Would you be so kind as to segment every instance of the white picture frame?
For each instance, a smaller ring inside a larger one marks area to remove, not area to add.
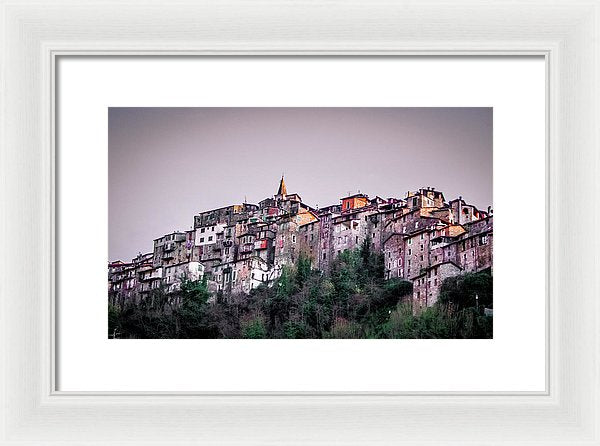
[[[600,445],[599,305],[596,298],[600,295],[598,216],[597,199],[600,187],[596,177],[600,163],[598,113],[600,105],[600,1],[518,1],[504,3],[490,1],[422,2],[396,1],[361,2],[334,0],[326,2],[256,1],[201,2],[195,1],[54,1],[3,1],[0,6],[2,21],[2,141],[0,152],[2,220],[0,265],[1,329],[0,444],[332,444],[521,444]],[[547,199],[548,391],[534,394],[480,393],[258,393],[58,392],[55,385],[55,288],[55,187],[54,153],[55,61],[61,55],[215,55],[223,55],[509,55],[544,55],[547,63]]]

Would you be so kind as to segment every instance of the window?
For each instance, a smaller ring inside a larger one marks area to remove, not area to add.
[[[212,241],[213,240],[213,236],[209,236],[208,239],[208,241]]]
[[[420,257],[421,262],[422,261],[424,261],[424,257],[422,254]]]
[[[292,243],[296,243],[296,235],[292,235]]]
[[[355,238],[355,242],[357,245],[359,241],[359,237],[357,235]]]
[[[419,226],[419,224],[418,220],[415,224],[415,228],[416,230]]]
[[[424,234],[422,234],[424,233],[420,234],[420,239],[423,240],[424,238]]]
[[[322,256],[323,260],[326,260],[326,253],[323,253],[323,258]]]
[[[412,255],[412,249],[409,248],[408,251],[408,255]]]
[[[200,243],[203,243],[204,241],[204,237],[201,237],[200,239]]]
[[[423,251],[424,250],[424,246],[422,243],[420,246],[420,251]]]
[[[201,228],[201,233],[204,233],[205,232],[205,228]]]
[[[412,240],[410,237],[408,240],[408,245],[412,245]]]
[[[482,245],[486,245],[487,243],[487,235],[484,235],[480,237],[480,244]]]

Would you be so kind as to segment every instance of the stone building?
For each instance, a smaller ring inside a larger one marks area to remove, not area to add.
[[[445,261],[425,268],[417,275],[412,278],[413,286],[413,306],[417,311],[436,303],[439,296],[441,285],[446,278],[458,275],[462,273],[463,269],[452,261]]]
[[[318,265],[319,269],[325,271],[329,270],[330,263],[334,256],[333,237],[333,233],[334,229],[333,225],[333,221],[335,217],[341,214],[341,205],[333,205],[317,210],[317,214],[319,227],[319,240],[318,255],[319,261]]]
[[[319,268],[320,244],[320,226],[318,218],[315,219],[303,224],[299,225],[298,244],[298,252],[310,259],[312,268]]]
[[[316,209],[304,203],[298,194],[288,193],[283,176],[275,194],[260,201],[258,205],[246,203],[231,205],[194,215],[193,229],[183,232],[173,232],[155,239],[152,253],[139,255],[130,262],[115,261],[108,264],[108,289],[111,302],[116,305],[142,298],[152,290],[161,288],[168,292],[178,291],[182,279],[206,280],[210,291],[226,296],[238,293],[248,293],[260,286],[272,286],[285,267],[293,267],[301,254],[310,259],[312,267],[327,271],[336,257],[343,251],[357,249],[367,242],[375,252],[381,252],[384,257],[386,279],[403,279],[413,282],[413,302],[415,310],[434,304],[438,300],[441,284],[445,278],[466,272],[493,270],[493,219],[491,207],[483,211],[459,198],[446,202],[442,192],[429,187],[407,192],[403,198],[372,198],[361,192],[340,198],[339,203]]]

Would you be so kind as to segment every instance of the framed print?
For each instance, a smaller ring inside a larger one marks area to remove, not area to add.
[[[596,196],[597,188],[599,2],[461,2],[457,3],[357,2],[126,2],[3,2],[2,63],[2,248],[2,367],[1,444],[149,444],[206,443],[235,444],[598,444],[598,248]]]

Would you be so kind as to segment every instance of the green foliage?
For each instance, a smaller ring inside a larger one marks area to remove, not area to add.
[[[384,257],[382,253],[377,253],[372,250],[372,241],[368,236],[362,244],[359,253],[361,258],[360,279],[362,284],[373,284],[382,285],[384,280],[385,270]]]
[[[290,339],[304,339],[308,337],[309,331],[307,325],[301,322],[295,321],[286,321],[283,325],[284,337]]]
[[[207,287],[206,281],[191,281],[186,279],[181,284],[178,296],[181,301],[181,305],[175,312],[175,317],[178,323],[176,329],[178,337],[189,338],[212,338],[217,337],[218,332],[208,319],[208,301],[210,297],[210,293]]]
[[[304,256],[299,257],[294,266],[284,267],[280,276],[271,287],[261,285],[249,294],[218,294],[211,297],[205,281],[182,281],[179,292],[166,294],[164,289],[155,290],[137,302],[130,302],[123,306],[109,305],[108,331],[109,337],[140,338],[239,338],[253,339],[274,338],[300,339],[321,338],[344,339],[373,338],[492,338],[493,317],[484,315],[484,306],[492,307],[492,279],[489,273],[468,274],[448,279],[442,285],[442,297],[436,305],[418,312],[412,309],[412,283],[399,279],[384,280],[383,256],[371,250],[371,243],[368,239],[359,249],[343,252],[332,262],[328,273],[312,269],[310,259]]]
[[[413,291],[413,288],[411,283],[407,281],[399,279],[393,278],[384,283],[383,288],[384,300],[391,302],[396,303],[403,298],[411,296]]]
[[[487,272],[480,272],[478,273],[467,273],[462,275],[446,278],[442,284],[439,300],[442,304],[450,303],[454,304],[457,308],[462,309],[481,306],[491,308],[493,304],[493,278],[491,274]]]
[[[111,338],[116,336],[120,329],[119,319],[120,317],[120,308],[110,303],[108,305],[108,337]]]
[[[325,336],[329,338],[340,339],[358,339],[363,337],[363,330],[361,325],[354,321],[349,321],[343,318],[339,317],[334,320],[333,324],[329,333]]]
[[[418,314],[414,314],[409,304],[400,304],[396,310],[391,313],[389,319],[384,325],[382,332],[382,337],[390,338],[433,339],[480,338],[492,338],[492,317],[479,315],[474,308],[457,310],[450,305],[435,305],[425,309]]]
[[[341,302],[346,302],[349,296],[359,291],[359,279],[361,260],[359,253],[355,251],[344,251],[332,262],[330,275],[334,287],[335,299]]]
[[[263,316],[256,316],[242,321],[241,325],[242,337],[248,339],[263,339],[268,337],[268,335]]]
[[[312,271],[311,268],[311,260],[305,254],[301,254],[298,259],[296,264],[295,279],[295,284],[297,289],[301,289],[304,285],[307,280],[310,276]]]

